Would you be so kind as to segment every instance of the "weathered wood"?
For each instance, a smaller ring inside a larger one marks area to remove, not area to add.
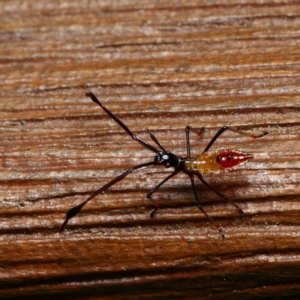
[[[300,170],[299,129],[300,95],[299,4],[295,2],[229,1],[179,1],[165,2],[141,1],[101,1],[55,2],[26,0],[2,2],[0,6],[0,80],[1,179],[0,207],[0,297],[7,299],[19,297],[41,298],[136,299],[294,299],[300,296],[300,217]],[[170,169],[154,168],[134,173],[88,204],[79,215],[70,221],[64,233],[57,232],[68,209],[82,201],[94,191],[125,170],[138,163],[152,160],[154,155],[132,140],[84,94],[91,90],[142,139],[151,141],[144,129],[150,128],[165,147],[178,154],[186,155],[184,126],[208,127],[202,139],[192,135],[192,153],[200,153],[220,126],[228,124],[256,132],[268,130],[270,134],[257,140],[226,132],[214,146],[242,149],[254,154],[255,159],[237,171],[227,174],[206,176],[207,181],[238,203],[247,215],[242,219],[235,208],[221,202],[216,195],[199,184],[199,191],[207,212],[222,226],[227,238],[223,242],[218,233],[196,207],[188,179],[185,175],[179,175],[159,189],[150,200],[146,198],[147,191],[168,174]],[[161,207],[154,219],[149,218],[155,202]]]

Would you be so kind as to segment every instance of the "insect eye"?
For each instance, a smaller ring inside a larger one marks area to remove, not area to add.
[[[165,154],[162,156],[163,160],[168,160],[169,159],[169,155]]]

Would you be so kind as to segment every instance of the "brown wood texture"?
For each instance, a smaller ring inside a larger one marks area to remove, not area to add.
[[[0,298],[65,299],[300,299],[300,152],[299,148],[300,106],[300,5],[298,1],[257,1],[253,0],[179,1],[53,1],[12,0],[0,2],[0,128],[1,132],[0,207]],[[57,231],[68,209],[84,200],[94,191],[131,166],[152,160],[155,155],[135,142],[94,103],[84,95],[91,90],[137,134],[147,141],[151,141],[145,130],[151,129],[163,146],[179,155],[186,155],[184,126],[208,127],[204,137],[191,136],[193,155],[201,152],[219,127],[230,124],[254,132],[269,131],[269,135],[256,140],[227,131],[212,148],[224,147],[242,149],[254,154],[255,158],[236,171],[226,174],[205,176],[207,181],[239,204],[246,214],[243,219],[233,206],[224,203],[212,192],[197,182],[197,186],[207,213],[221,224],[226,236],[225,241],[196,207],[187,175],[178,175],[159,189],[150,200],[146,198],[147,192],[171,172],[168,168],[150,168],[134,173],[88,204],[79,215],[72,219],[62,234]],[[155,202],[161,207],[154,219],[149,218]]]

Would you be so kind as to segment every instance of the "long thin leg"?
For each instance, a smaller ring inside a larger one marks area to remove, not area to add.
[[[242,209],[234,202],[230,200],[227,196],[222,193],[206,182],[203,178],[201,174],[196,174],[196,175],[203,184],[207,186],[207,187],[213,191],[220,197],[228,203],[229,203],[237,208],[242,216],[244,216],[244,213]]]
[[[221,134],[225,132],[227,130],[231,131],[244,135],[249,136],[253,138],[258,138],[263,136],[269,133],[267,132],[263,132],[260,134],[256,135],[252,133],[244,132],[246,131],[239,130],[234,127],[222,126],[211,140],[204,150],[203,153],[208,151]]]
[[[93,193],[93,194],[80,204],[72,208],[67,212],[65,220],[61,226],[58,232],[62,232],[66,226],[69,220],[78,214],[85,204],[86,204],[95,197],[103,192],[113,185],[115,184],[134,171],[145,167],[151,166],[157,164],[154,162],[150,162],[142,164],[141,164],[134,167],[128,170],[112,180]]]
[[[180,172],[180,170],[176,170],[176,168],[173,172],[164,179],[151,190],[148,192],[147,197],[148,198],[161,186],[171,178],[176,175],[176,174]]]
[[[147,197],[148,198],[161,186],[171,178],[177,174],[180,170],[176,170],[176,168],[173,172],[164,179],[151,190],[148,192]],[[151,212],[150,217],[153,218],[158,209],[158,206],[156,206],[154,210]]]
[[[91,92],[87,93],[86,92],[86,96],[91,98],[93,102],[97,103],[114,121],[118,124],[136,141],[142,145],[146,148],[153,152],[158,153],[159,151],[151,145],[142,140],[142,139],[134,134],[124,123],[111,112],[104,106],[101,103],[95,95]]]
[[[205,127],[202,127],[198,129],[196,129],[190,126],[186,126],[185,130],[186,134],[186,138],[187,152],[187,157],[191,157],[190,148],[190,140],[189,135],[190,131],[191,131],[198,135],[199,136],[201,136],[202,133],[206,131]]]
[[[190,126],[186,126],[185,130],[186,134],[186,145],[187,157],[191,157],[190,148],[190,140],[189,133],[191,128]]]
[[[223,240],[224,238],[225,240],[225,236],[221,227],[219,223],[218,225],[206,212],[203,208],[200,202],[200,201],[195,185],[194,178],[193,174],[186,172],[185,172],[190,178],[192,187],[194,194],[197,206],[202,212],[211,222],[218,230]]]
[[[194,180],[194,176],[192,173],[186,172],[185,172],[190,178],[191,183],[197,206],[202,212],[211,222],[218,230],[223,240],[224,238],[225,240],[225,236],[222,229],[219,224],[216,223],[206,212],[203,208],[200,202],[200,200],[196,189]],[[187,157],[190,157],[190,144],[189,133],[190,131],[194,131],[195,132],[193,128],[189,126],[188,125],[185,129],[186,135],[187,153]],[[199,135],[206,129],[202,128]]]

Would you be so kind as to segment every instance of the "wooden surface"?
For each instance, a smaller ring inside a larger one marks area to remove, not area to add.
[[[300,4],[296,1],[212,1],[131,1],[52,1],[13,0],[0,2],[0,98],[1,161],[0,178],[0,298],[67,299],[300,299],[300,152],[299,148],[300,106],[300,14]],[[226,132],[214,146],[242,149],[254,154],[255,158],[238,171],[223,175],[207,175],[206,180],[239,204],[247,215],[243,219],[232,206],[222,203],[216,194],[197,184],[206,210],[223,228],[226,238],[223,242],[218,233],[196,207],[188,179],[184,174],[177,176],[158,190],[149,201],[146,197],[147,192],[171,171],[164,168],[152,168],[133,174],[88,204],[79,215],[72,219],[64,232],[59,235],[58,230],[68,209],[84,200],[95,190],[134,164],[153,160],[153,154],[132,140],[84,94],[91,89],[108,108],[120,117],[136,134],[149,141],[145,129],[150,128],[165,147],[179,155],[186,155],[184,126],[207,127],[207,131],[201,140],[192,134],[192,153],[199,154],[220,126],[228,124],[256,132],[268,130],[270,134],[257,140]],[[160,209],[153,220],[149,217],[155,203],[159,203]]]

